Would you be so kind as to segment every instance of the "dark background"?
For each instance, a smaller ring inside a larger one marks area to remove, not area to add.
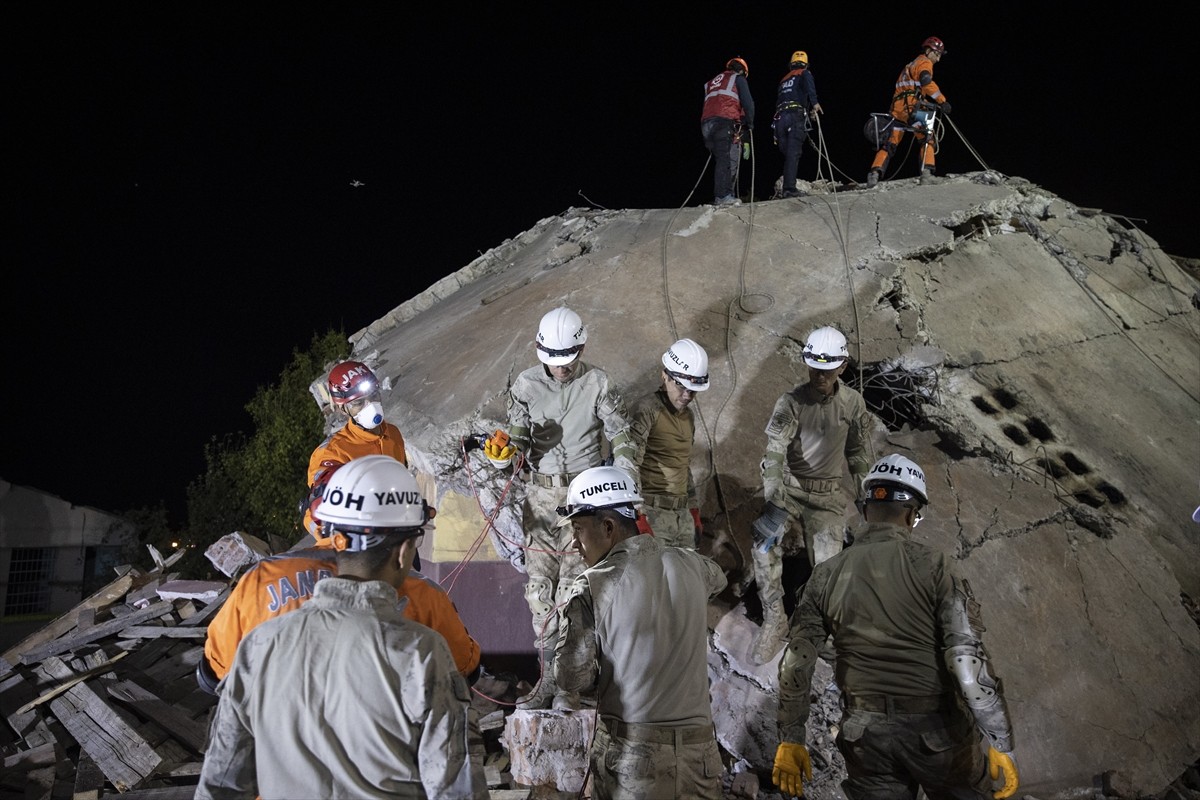
[[[186,484],[204,470],[202,447],[212,436],[248,428],[244,406],[257,388],[273,381],[296,349],[332,326],[352,334],[492,247],[571,207],[672,208],[711,200],[712,174],[698,129],[703,85],[735,54],[747,59],[756,104],[756,197],[767,199],[783,162],[769,136],[776,85],[793,50],[806,49],[824,110],[823,133],[835,170],[861,182],[873,156],[860,131],[870,112],[887,110],[894,78],[928,35],[940,35],[949,49],[934,76],[953,105],[955,126],[938,156],[939,172],[994,170],[1033,181],[1074,204],[1130,217],[1171,254],[1196,257],[1191,129],[1182,21],[1170,17],[1046,16],[1050,4],[946,5],[940,17],[914,6],[883,15],[865,4],[696,4],[676,9],[616,3],[482,11],[463,4],[258,5],[106,3],[87,10],[51,3],[4,9],[5,202],[8,219],[4,296],[5,422],[0,477],[112,512],[165,501],[180,524]],[[809,147],[799,177],[813,180],[818,164]]]

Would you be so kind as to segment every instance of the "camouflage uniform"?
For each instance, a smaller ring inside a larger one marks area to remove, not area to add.
[[[468,753],[467,726],[469,691],[442,636],[403,617],[394,588],[384,582],[328,577],[315,584],[312,599],[295,611],[261,623],[244,638],[222,688],[196,793],[196,799],[334,797],[489,798],[482,767],[472,763]]]
[[[721,763],[712,723],[707,668],[708,643],[707,602],[726,587],[725,575],[713,561],[691,550],[664,546],[654,537],[642,534],[618,542],[604,558],[575,579],[560,614],[561,633],[555,664],[558,687],[566,691],[595,694],[599,721],[590,757],[596,798],[722,798]]]
[[[992,797],[986,759],[980,745],[980,732],[1001,752],[1011,752],[1011,730],[1001,686],[996,681],[994,697],[965,711],[958,684],[945,665],[946,649],[959,646],[987,662],[978,607],[967,582],[956,575],[948,558],[926,546],[908,541],[909,529],[892,524],[870,523],[856,538],[854,546],[815,567],[792,619],[787,652],[780,663],[778,724],[781,741],[804,743],[816,653],[830,634],[836,651],[836,679],[845,707],[836,742],[846,761],[848,777],[843,786],[849,798],[915,797],[918,783],[931,800],[974,797],[984,800]]]
[[[663,389],[659,389],[638,401],[633,410],[630,427],[631,437],[636,448],[640,472],[642,507],[655,537],[668,546],[696,548],[696,525],[691,510],[697,508],[696,492],[690,468],[691,453],[695,432],[694,414],[689,407],[676,412]]]
[[[784,554],[799,550],[791,532],[799,522],[810,566],[821,562],[842,550],[849,499],[842,487],[843,468],[847,464],[856,486],[870,468],[869,439],[874,421],[860,393],[840,382],[831,397],[822,395],[806,383],[779,397],[766,429],[767,449],[761,465],[765,501],[787,512],[788,535],[765,552],[756,545],[752,553],[754,573],[765,618],[754,645],[755,660],[764,664],[780,650],[787,623],[783,600],[782,571]]]
[[[558,626],[555,610],[574,577],[583,569],[583,563],[572,545],[570,527],[554,528],[558,520],[556,508],[566,502],[567,487],[576,475],[603,462],[605,438],[610,444],[615,465],[626,470],[636,481],[638,472],[633,460],[634,449],[629,439],[627,409],[621,396],[611,387],[606,372],[579,361],[572,379],[564,384],[554,379],[541,363],[519,374],[509,389],[508,416],[510,440],[523,452],[532,472],[522,508],[522,524],[525,537],[526,599],[531,612],[536,644],[548,664],[553,658]],[[545,672],[542,689],[552,690],[552,669]]]

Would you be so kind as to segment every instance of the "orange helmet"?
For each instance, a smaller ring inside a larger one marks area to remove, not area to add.
[[[945,54],[946,50],[945,46],[942,40],[935,36],[929,36],[922,44],[923,49],[929,48],[934,50],[940,54]]]
[[[735,57],[729,60],[726,65],[726,69],[733,69],[735,64],[740,65],[743,73],[748,78],[749,71],[747,62],[739,56],[740,57]]]

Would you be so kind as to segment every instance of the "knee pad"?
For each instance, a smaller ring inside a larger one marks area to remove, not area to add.
[[[524,594],[534,619],[545,619],[554,609],[554,586],[550,579],[543,576],[537,576],[531,575],[525,585]]]

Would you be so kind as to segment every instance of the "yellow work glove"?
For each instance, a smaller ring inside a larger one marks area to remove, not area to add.
[[[810,757],[806,748],[803,744],[781,742],[778,746],[772,774],[772,782],[784,792],[797,797],[803,796],[803,787],[802,780],[812,781],[812,773]]]
[[[1004,784],[1002,788],[992,794],[995,800],[1003,800],[1012,796],[1017,790],[1019,783],[1018,770],[1011,754],[1001,752],[990,746],[987,754],[990,778],[994,781],[998,780],[1003,776]]]

